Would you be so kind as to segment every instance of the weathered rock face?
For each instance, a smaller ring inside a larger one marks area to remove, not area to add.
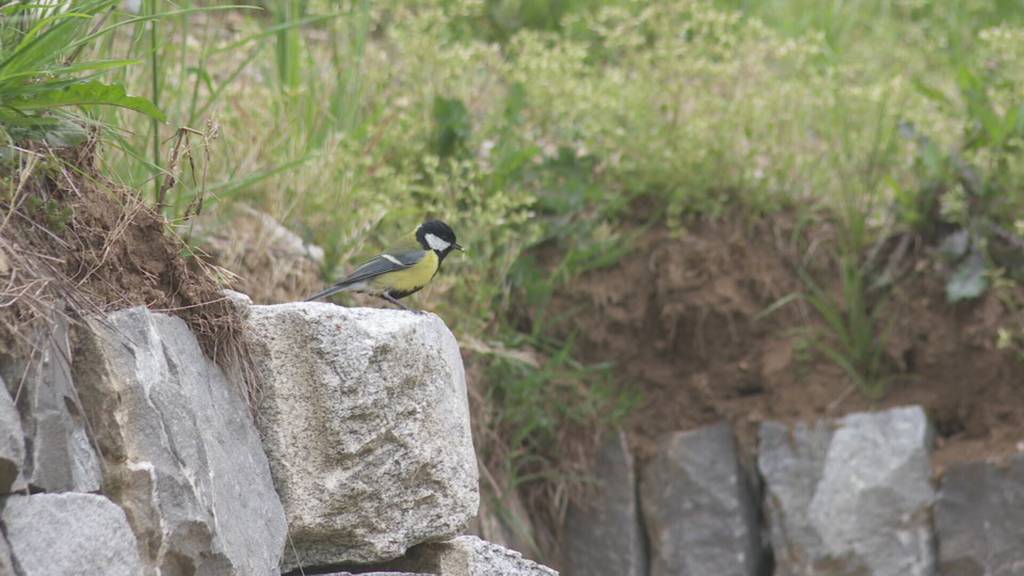
[[[392,569],[443,576],[557,576],[558,572],[532,561],[526,559],[519,553],[480,539],[474,536],[463,536],[444,542],[422,544],[411,549],[406,556],[388,565]]]
[[[464,371],[457,342],[437,316],[393,310],[350,309],[323,303],[296,303],[273,306],[252,306],[249,312],[246,331],[261,389],[259,424],[275,480],[288,517],[292,543],[285,558],[285,567],[380,562],[399,556],[416,543],[453,537],[476,514],[478,503],[477,470],[471,437]]]
[[[612,435],[599,451],[592,475],[597,483],[584,505],[571,505],[567,514],[565,530],[566,554],[565,573],[571,576],[646,576],[646,560],[633,459],[624,433],[620,431]]]
[[[89,439],[80,404],[71,380],[70,353],[66,320],[60,318],[43,341],[37,356],[25,365],[12,365],[5,367],[9,377],[8,384],[15,389],[21,388],[18,402],[26,448],[22,477],[33,489],[49,492],[96,492],[100,490],[101,475],[98,457]]]
[[[10,493],[21,471],[24,463],[24,438],[18,413],[12,399],[7,390],[2,378],[0,378],[0,494]]]
[[[29,496],[10,496],[5,500],[0,520],[13,560],[9,564],[18,569],[0,573],[24,576],[46,576],[80,574],[111,576],[138,576],[143,570],[138,553],[135,537],[121,508],[102,496],[87,494],[66,493],[62,494],[37,494]],[[0,570],[4,564],[4,559],[0,559]]]
[[[1024,574],[1024,455],[1016,455],[1005,466],[980,462],[955,465],[946,472],[942,479],[935,509],[935,521],[938,544],[940,571],[944,576],[1007,576]]]
[[[735,437],[730,425],[724,423],[699,429],[666,435],[658,441],[656,453],[644,468],[641,480],[640,497],[651,550],[651,576],[669,576],[679,574],[698,576],[754,576],[759,574],[762,558],[757,507],[748,478],[739,462]]]
[[[828,421],[820,420],[810,426],[801,422],[791,427],[779,422],[763,422],[760,428],[758,466],[765,483],[764,505],[769,526],[769,533],[775,557],[776,571],[781,576],[809,576],[814,573],[814,558],[804,555],[809,551],[820,550],[821,542],[815,527],[807,516],[807,511],[823,474],[824,465],[833,431]]]
[[[286,526],[282,506],[274,491],[269,467],[247,407],[216,365],[204,357],[192,333],[181,320],[137,308],[116,312],[101,321],[90,322],[75,356],[75,381],[104,459],[104,492],[123,507],[140,544],[141,556],[149,574],[276,575],[284,544]]]
[[[779,423],[765,422],[760,431],[759,467],[766,484],[766,506],[778,575],[931,576],[935,571],[929,509],[935,497],[930,481],[930,430],[924,411],[914,406],[875,413],[853,414],[835,422],[834,427],[821,422],[812,427],[799,425],[792,429]]]

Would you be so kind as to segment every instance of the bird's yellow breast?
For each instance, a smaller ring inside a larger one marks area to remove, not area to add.
[[[382,274],[371,281],[372,285],[379,290],[389,292],[397,298],[417,291],[426,285],[436,273],[439,267],[439,260],[437,255],[433,250],[428,250],[420,261],[414,265],[403,270]]]

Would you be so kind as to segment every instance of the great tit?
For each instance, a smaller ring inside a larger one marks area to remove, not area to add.
[[[310,297],[307,301],[318,300],[340,292],[359,292],[378,296],[408,311],[410,309],[398,300],[416,292],[430,282],[439,270],[444,259],[453,250],[462,250],[451,227],[439,220],[428,220],[415,229],[415,237],[421,249],[387,251],[359,266],[349,275],[332,286]]]

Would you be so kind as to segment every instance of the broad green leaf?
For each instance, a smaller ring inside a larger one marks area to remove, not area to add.
[[[123,86],[119,84],[107,84],[94,81],[69,86],[61,90],[48,91],[34,96],[5,102],[7,106],[22,111],[36,111],[67,106],[88,105],[96,105],[115,106],[130,109],[144,114],[160,121],[164,121],[166,117],[162,111],[146,98],[127,95]]]

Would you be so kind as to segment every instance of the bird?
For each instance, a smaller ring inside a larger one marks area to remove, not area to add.
[[[414,236],[420,247],[416,249],[389,250],[378,255],[359,266],[350,274],[330,287],[308,298],[307,301],[319,300],[341,292],[357,292],[375,295],[405,310],[413,311],[399,300],[417,292],[430,282],[440,269],[442,262],[452,251],[465,249],[457,242],[455,233],[449,225],[440,220],[426,220],[415,229]]]

